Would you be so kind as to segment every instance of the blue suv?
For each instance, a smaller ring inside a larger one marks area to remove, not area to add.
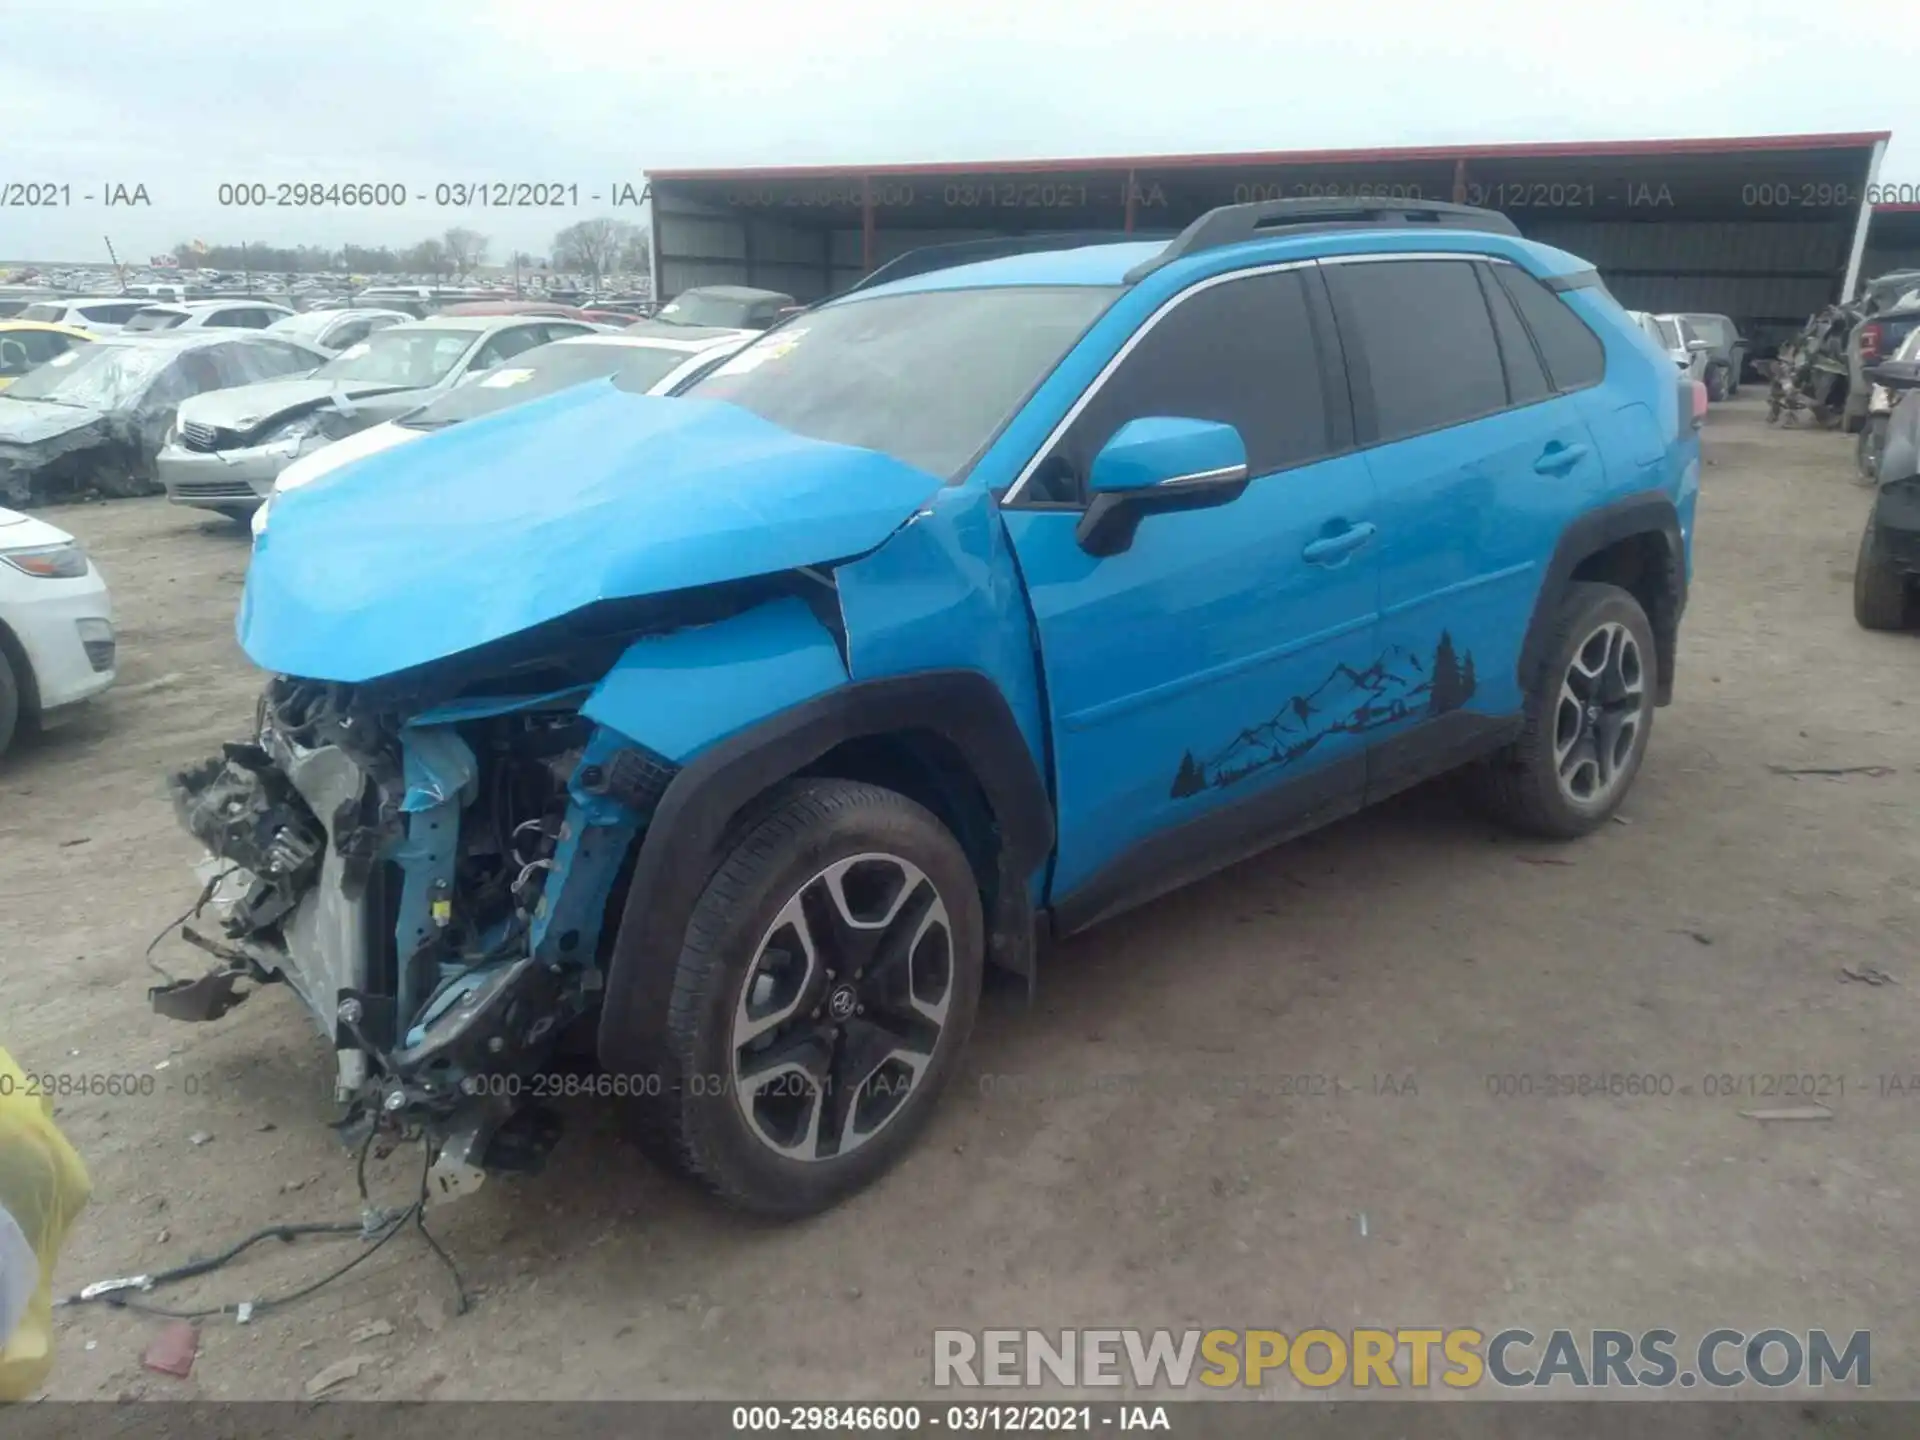
[[[1444,771],[1529,834],[1574,838],[1608,819],[1632,782],[1670,688],[1689,576],[1702,406],[1579,259],[1521,238],[1501,215],[1457,206],[1282,202],[1213,210],[1168,243],[1036,237],[918,251],[777,327],[674,400],[594,381],[359,461],[285,497],[253,560],[237,627],[248,656],[271,673],[252,738],[173,778],[181,821],[219,858],[202,899],[223,922],[219,969],[153,992],[162,1014],[209,1020],[269,978],[294,986],[334,1047],[347,1118],[425,1136],[444,1189],[538,1161],[555,1134],[545,1096],[608,1096],[656,1153],[739,1206],[785,1216],[817,1211],[883,1172],[911,1142],[956,1070],[988,963],[1032,980],[1044,944]]]

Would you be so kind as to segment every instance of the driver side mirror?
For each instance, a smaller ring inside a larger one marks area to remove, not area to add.
[[[1089,477],[1090,502],[1076,529],[1076,540],[1087,554],[1104,557],[1129,549],[1140,520],[1148,514],[1208,508],[1230,502],[1244,492],[1250,477],[1244,441],[1234,426],[1219,422],[1179,417],[1141,417],[1121,426],[1094,457]]]

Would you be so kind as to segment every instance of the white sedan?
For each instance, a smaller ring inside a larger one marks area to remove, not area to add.
[[[22,723],[43,725],[56,722],[70,708],[105,690],[115,680],[116,642],[111,603],[106,582],[79,542],[59,528],[32,517],[0,507],[0,755],[7,750]]]
[[[434,400],[402,416],[337,440],[294,461],[281,470],[274,484],[273,495],[308,484],[350,462],[419,439],[435,431],[591,380],[611,377],[626,389],[657,395],[678,393],[752,340],[760,338],[760,332],[741,329],[688,329],[688,338],[618,332],[570,337],[524,351],[499,368],[473,374]],[[266,531],[272,498],[252,514],[254,536]]]

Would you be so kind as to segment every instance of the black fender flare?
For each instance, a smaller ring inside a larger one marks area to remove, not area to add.
[[[1661,586],[1667,601],[1650,617],[1660,652],[1656,702],[1665,706],[1671,699],[1674,680],[1674,659],[1679,621],[1687,600],[1686,553],[1675,502],[1665,491],[1648,491],[1631,495],[1580,515],[1564,529],[1548,565],[1520,651],[1517,677],[1523,693],[1530,693],[1547,658],[1545,651],[1555,615],[1577,568],[1584,560],[1632,536],[1650,534],[1661,537],[1666,570]]]
[[[977,671],[952,669],[852,683],[776,714],[707,749],[674,774],[664,790],[642,838],[614,945],[598,1029],[600,1063],[612,1069],[644,1059],[628,1051],[651,1017],[664,1016],[671,1001],[674,964],[695,904],[722,858],[717,849],[732,819],[756,797],[847,740],[911,730],[929,730],[948,740],[967,758],[992,810],[1000,841],[997,907],[988,918],[991,943],[1015,951],[994,958],[1031,976],[1034,923],[1027,881],[1054,848],[1054,819],[1048,788],[1006,700],[992,680]]]

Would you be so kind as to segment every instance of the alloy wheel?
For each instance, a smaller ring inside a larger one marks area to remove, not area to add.
[[[897,1115],[925,1076],[943,1036],[954,987],[953,938],[947,907],[932,881],[917,865],[897,855],[869,852],[839,860],[812,876],[787,899],[759,943],[736,1002],[729,1044],[733,1093],[753,1135],[771,1149],[793,1160],[822,1161],[844,1156],[870,1140]]]
[[[1585,810],[1606,805],[1627,778],[1650,701],[1640,645],[1626,625],[1611,620],[1596,627],[1575,651],[1559,691],[1553,730],[1553,755],[1558,783],[1563,797]]]

